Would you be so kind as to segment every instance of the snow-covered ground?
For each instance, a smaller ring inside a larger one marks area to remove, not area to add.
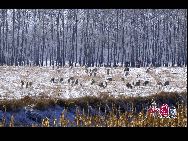
[[[93,95],[97,96],[101,93],[107,93],[110,95],[119,96],[117,95],[134,96],[145,96],[154,94],[158,93],[162,91],[167,92],[187,92],[187,67],[172,67],[164,68],[166,67],[152,68],[147,74],[146,71],[147,68],[130,68],[128,76],[124,76],[124,68],[114,68],[110,69],[110,75],[113,81],[109,81],[107,87],[103,88],[98,86],[99,83],[105,81],[105,79],[108,75],[107,74],[106,68],[102,67],[98,68],[97,75],[96,77],[90,76],[86,73],[84,67],[68,68],[68,67],[57,69],[53,69],[50,67],[14,67],[0,66],[0,99],[19,99],[25,96],[31,96],[35,97],[40,96],[44,96],[60,98],[64,98],[64,99],[81,97],[87,95],[91,96]],[[79,85],[73,85],[68,84],[68,79],[71,77],[78,79]],[[21,79],[25,82],[32,82],[32,86],[28,88],[21,87]],[[127,83],[134,84],[139,80],[141,81],[141,86],[135,86],[131,89],[126,86]],[[165,86],[157,85],[157,82],[165,83],[165,81],[169,81],[171,85]],[[53,76],[58,83],[51,83],[50,81]],[[143,86],[143,81],[149,81],[149,85]],[[91,86],[91,81],[92,77],[96,82]],[[58,81],[61,77],[65,80],[61,83]],[[122,81],[121,77],[124,77],[124,81]]]

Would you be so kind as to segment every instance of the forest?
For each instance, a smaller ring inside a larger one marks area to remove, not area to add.
[[[153,66],[157,67],[166,66],[187,66],[187,9],[0,9],[0,65],[17,66],[55,66],[62,67],[67,64],[70,66],[82,66],[95,67],[105,66],[112,67],[121,66],[142,67]]]

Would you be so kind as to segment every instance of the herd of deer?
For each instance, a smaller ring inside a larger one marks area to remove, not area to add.
[[[134,84],[134,81],[132,85],[129,83],[126,84],[127,87],[132,89],[133,88],[133,84],[135,86],[141,86],[141,81],[139,80]],[[162,86],[166,86],[170,84],[170,82],[168,81],[164,82],[164,84],[161,84],[163,83],[159,81],[158,80],[157,85]],[[150,82],[147,80],[145,81],[144,81],[142,85],[144,86],[149,85]],[[150,69],[149,67],[146,71],[146,73],[150,73]],[[128,73],[127,72],[130,70],[128,69],[123,70],[126,72],[126,74]],[[136,76],[139,77],[139,76],[140,75]],[[126,76],[128,75],[126,75],[124,75]]]
[[[91,77],[92,76],[96,77],[97,72],[97,68],[91,69],[85,68],[85,72]],[[112,77],[107,77],[105,81],[103,82],[99,82],[98,85],[99,87],[106,88],[108,83],[106,82],[111,81],[112,81]],[[70,77],[68,80],[68,84],[71,84],[71,86],[76,85],[80,84],[78,83],[78,79],[74,78],[75,77]],[[134,81],[132,84],[128,82],[129,83],[126,83],[127,88],[131,88],[132,90],[133,86],[141,86],[141,82],[139,79],[138,81],[134,83]],[[22,79],[21,82],[21,87],[23,88],[25,84],[25,87],[28,88],[32,86],[32,82],[24,82]],[[58,83],[58,82],[62,83],[64,80],[65,79],[61,78],[58,80],[53,77],[54,78],[51,78],[50,82],[53,83]],[[129,68],[127,67],[125,67],[124,72],[125,76],[129,75]],[[161,85],[165,86],[169,85],[169,81],[167,81],[163,84],[160,82],[157,83],[157,85]],[[149,85],[150,82],[148,81],[144,81],[142,85],[145,86]],[[92,77],[91,81],[91,85],[94,85],[92,84],[96,83],[94,79]],[[110,69],[107,69],[107,75],[111,74],[110,73]],[[150,68],[146,70],[146,73],[149,73],[150,69]],[[126,78],[121,78],[122,81],[126,80],[124,79]],[[80,85],[82,85],[81,82]]]
[[[28,88],[32,86],[32,82],[24,82],[22,79],[21,82],[21,88],[23,88],[25,84],[25,88]]]

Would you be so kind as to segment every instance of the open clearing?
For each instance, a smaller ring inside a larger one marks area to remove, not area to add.
[[[50,97],[62,99],[76,98],[86,96],[96,96],[102,93],[113,95],[114,97],[122,95],[125,96],[146,96],[162,92],[187,92],[187,67],[169,67],[167,68],[163,67],[155,68],[151,68],[149,73],[146,73],[147,68],[130,68],[129,75],[125,76],[124,75],[124,68],[119,67],[115,68],[110,68],[110,72],[109,76],[112,76],[112,81],[108,81],[108,84],[106,88],[99,87],[98,84],[105,81],[107,74],[106,68],[103,67],[97,68],[97,73],[96,77],[88,75],[85,71],[84,67],[76,67],[72,68],[66,67],[57,69],[53,69],[50,67],[14,67],[0,66],[0,100],[11,99],[20,99],[26,96],[36,97],[41,96],[46,97]],[[78,80],[78,85],[72,85],[68,83],[68,78],[73,77]],[[25,82],[32,82],[32,86],[26,89],[25,85],[21,88],[21,79]],[[165,86],[157,85],[158,82],[164,83],[169,80],[169,85]],[[149,84],[144,87],[142,82],[149,81]],[[132,84],[133,88],[129,88],[125,85],[128,83]],[[140,86],[134,86],[134,84],[139,81],[141,82]],[[55,79],[55,84],[49,81],[54,77]],[[91,84],[92,77],[96,82],[92,85]],[[59,82],[60,78],[64,78],[62,83]],[[122,79],[124,77],[124,82]]]

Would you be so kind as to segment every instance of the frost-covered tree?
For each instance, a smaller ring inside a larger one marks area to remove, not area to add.
[[[92,66],[115,66],[119,65],[124,66],[129,64],[133,67],[147,66],[151,65],[158,66],[187,66],[187,9],[0,9],[0,65],[31,65],[42,66],[46,65],[63,67],[67,63],[71,66],[81,65]]]

